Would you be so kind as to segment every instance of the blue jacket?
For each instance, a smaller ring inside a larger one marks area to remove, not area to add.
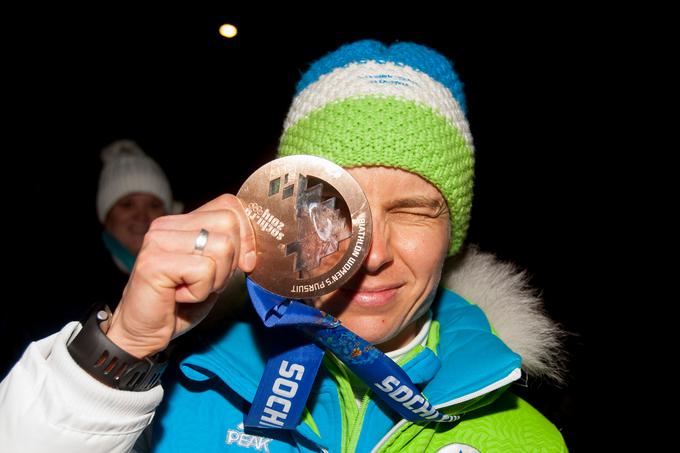
[[[378,401],[365,397],[361,409],[357,410],[348,378],[328,353],[307,403],[308,410],[295,431],[269,430],[245,433],[242,422],[257,389],[267,358],[267,345],[296,333],[279,329],[267,329],[253,321],[234,321],[218,336],[204,342],[202,349],[182,361],[171,383],[165,378],[166,397],[157,412],[153,433],[154,452],[200,452],[249,450],[274,452],[309,451],[351,451],[366,452],[394,443],[392,437],[414,424],[401,419]],[[433,306],[433,319],[427,346],[417,348],[402,366],[414,383],[420,386],[431,403],[448,414],[464,414],[491,403],[520,375],[520,358],[492,333],[488,321],[480,309],[449,290],[441,289]]]

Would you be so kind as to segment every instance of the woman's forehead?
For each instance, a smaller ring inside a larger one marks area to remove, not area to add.
[[[369,167],[355,167],[346,169],[359,183],[367,194],[379,194],[384,198],[411,200],[414,205],[418,204],[438,206],[444,203],[444,198],[438,188],[422,177],[414,173],[398,168],[373,166]]]

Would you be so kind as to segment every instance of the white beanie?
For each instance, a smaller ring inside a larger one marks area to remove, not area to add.
[[[163,202],[167,214],[172,212],[173,202],[169,181],[161,168],[155,161],[145,154],[135,142],[130,140],[121,140],[112,143],[102,150],[101,155],[103,166],[99,181],[97,197],[97,211],[100,222],[104,223],[107,215],[112,206],[122,197],[128,194],[137,192],[154,194]]]

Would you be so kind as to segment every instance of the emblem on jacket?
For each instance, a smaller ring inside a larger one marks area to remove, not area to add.
[[[236,444],[236,446],[243,448],[251,448],[269,453],[268,445],[272,440],[272,439],[264,437],[247,434],[243,431],[244,427],[243,422],[237,425],[236,429],[229,429],[224,442],[228,445]]]
[[[481,453],[476,449],[468,445],[456,443],[457,444],[453,444],[447,445],[438,450],[437,453]]]

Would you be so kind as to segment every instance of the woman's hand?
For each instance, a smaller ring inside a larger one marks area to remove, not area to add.
[[[254,269],[256,262],[255,239],[251,225],[239,200],[234,195],[226,194],[217,198],[188,214],[159,217],[152,224],[146,235],[120,303],[112,317],[107,336],[125,351],[140,358],[165,349],[171,340],[187,331],[200,322],[210,311],[215,302],[217,294],[225,287],[228,280],[237,268],[247,273]],[[195,248],[201,228],[208,231],[207,243],[202,251]]]

